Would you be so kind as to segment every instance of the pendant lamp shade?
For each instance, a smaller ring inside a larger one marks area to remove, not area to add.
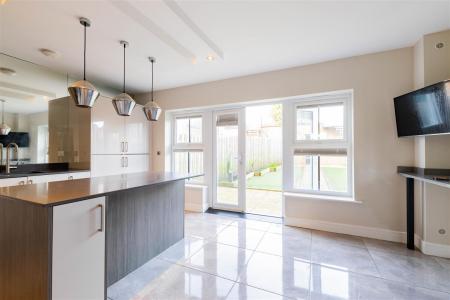
[[[148,57],[152,65],[152,78],[151,97],[151,101],[144,105],[143,110],[144,113],[148,121],[157,121],[159,118],[161,114],[162,110],[160,106],[154,101],[153,92],[153,67],[155,60],[156,59],[152,57]]]
[[[91,26],[90,20],[84,18],[80,18],[80,24],[84,26],[84,59],[83,80],[78,81],[74,83],[68,87],[68,92],[75,102],[76,105],[82,107],[86,107],[90,108],[94,106],[95,102],[100,94],[93,85],[86,80],[86,28]]]
[[[7,101],[3,100],[0,100],[2,103],[2,124],[0,126],[0,135],[8,135],[11,130],[11,129],[4,121],[4,103]]]
[[[128,42],[124,41],[120,41],[120,44],[123,45],[124,52],[123,61],[124,59],[123,78],[123,92],[120,94],[114,97],[112,101],[115,109],[118,115],[123,116],[130,116],[136,104],[135,100],[129,95],[126,93],[125,88],[125,50],[128,45],[129,45]]]

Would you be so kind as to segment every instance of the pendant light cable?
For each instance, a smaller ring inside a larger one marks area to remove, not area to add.
[[[123,93],[125,93],[125,67],[126,62],[125,57],[126,46],[124,43],[123,48],[124,46],[123,57]]]
[[[151,94],[152,102],[154,102],[154,78],[153,73],[154,75],[153,71],[154,63],[154,59],[151,60],[152,72],[152,81]]]
[[[82,25],[84,26],[84,67],[83,76],[83,80],[86,80],[86,32],[87,32],[86,30],[87,24]]]

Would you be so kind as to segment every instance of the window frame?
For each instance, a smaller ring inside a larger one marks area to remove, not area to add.
[[[191,112],[187,113],[173,114],[171,124],[172,122],[172,134],[171,141],[172,139],[171,156],[171,171],[175,173],[175,152],[201,152],[203,155],[203,173],[206,174],[205,156],[206,148],[205,136],[206,132],[205,127],[205,116],[204,112]],[[202,136],[202,143],[177,143],[177,119],[190,118],[194,118],[199,116],[201,119],[202,128],[201,132]],[[205,175],[202,176],[203,180],[201,181],[191,181],[196,179],[188,179],[189,184],[198,185],[204,185],[207,179]],[[189,164],[188,167],[189,170]]]
[[[342,192],[305,189],[295,187],[294,178],[294,167],[290,170],[290,174],[291,179],[287,190],[295,193],[319,195],[353,197],[353,130],[352,126],[353,122],[352,93],[345,92],[331,95],[326,95],[310,97],[300,100],[298,99],[291,102],[293,109],[292,116],[292,123],[293,129],[290,138],[291,144],[289,158],[293,165],[296,150],[305,151],[316,149],[332,150],[337,149],[345,149],[347,154],[347,192]],[[301,140],[297,139],[298,128],[297,127],[297,109],[301,107],[322,106],[336,103],[342,103],[344,107],[343,112],[343,139],[329,139],[307,140]]]

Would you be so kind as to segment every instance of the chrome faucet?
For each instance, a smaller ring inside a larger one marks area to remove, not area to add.
[[[9,174],[11,169],[14,169],[18,167],[16,166],[11,166],[10,158],[10,152],[11,146],[14,147],[14,152],[15,150],[17,161],[17,165],[19,160],[18,157],[18,145],[15,143],[11,143],[7,145],[6,150],[7,148],[6,159],[6,173]]]

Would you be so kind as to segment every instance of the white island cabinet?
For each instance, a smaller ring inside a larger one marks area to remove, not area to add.
[[[105,204],[105,196],[67,204],[58,205],[53,208],[52,280],[52,300],[88,299],[93,300],[101,300],[105,299],[105,216],[106,209]]]

